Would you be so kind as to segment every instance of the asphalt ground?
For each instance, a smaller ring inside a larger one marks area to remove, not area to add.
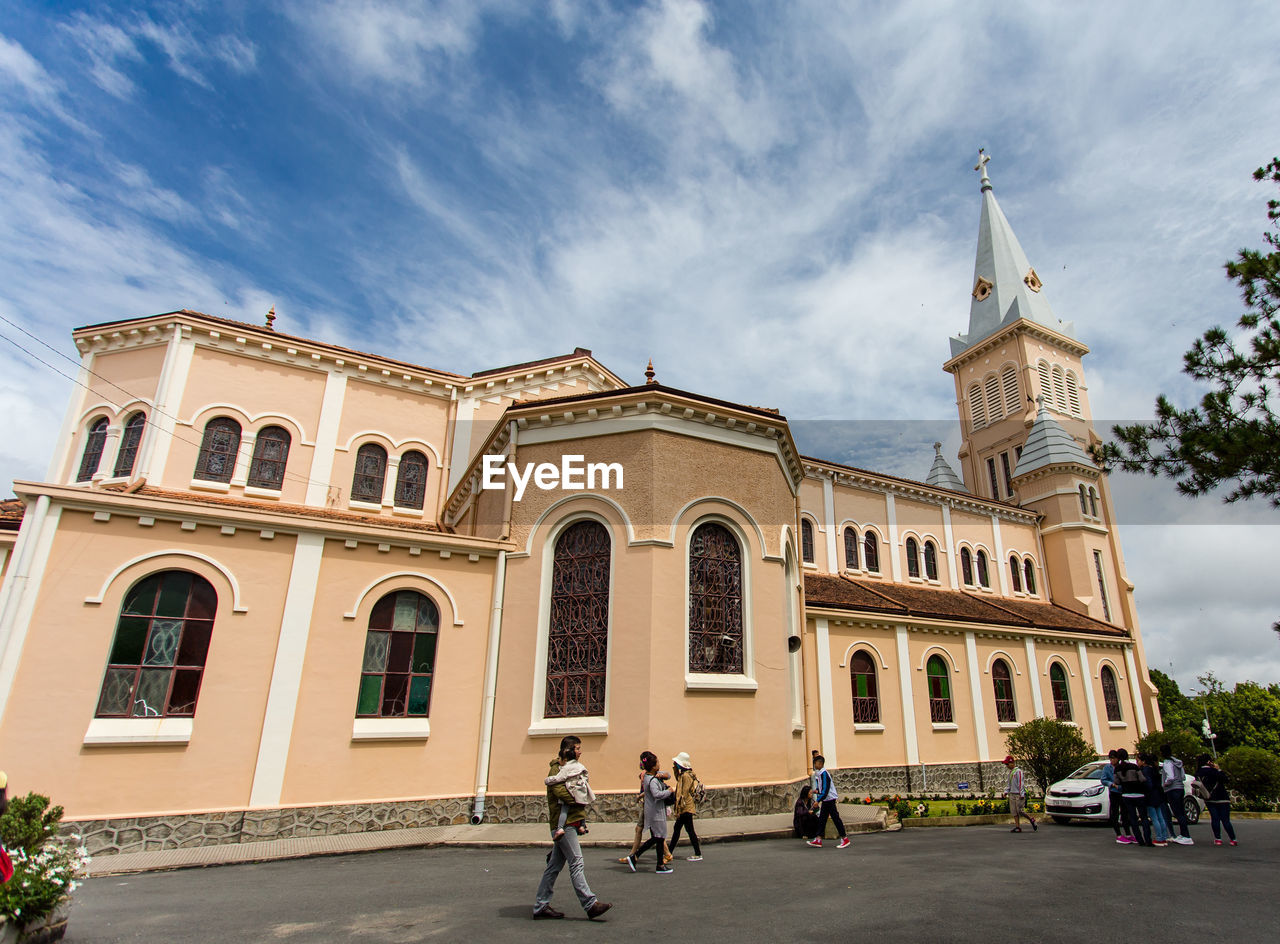
[[[675,937],[704,942],[1021,942],[1196,941],[1274,941],[1280,857],[1280,821],[1238,823],[1239,847],[1214,847],[1208,825],[1192,826],[1195,847],[1146,848],[1116,845],[1106,825],[1047,826],[1013,835],[1003,826],[918,829],[856,835],[847,850],[807,848],[800,840],[776,839],[709,845],[702,863],[682,860],[690,850],[681,843],[673,875],[654,875],[651,859],[634,875],[616,861],[616,850],[588,849],[587,878],[598,897],[615,905],[603,921],[587,922],[562,872],[554,904],[568,914],[564,921],[531,921],[532,898],[545,860],[541,849],[416,849],[96,878],[77,891],[66,940],[72,944],[123,942],[307,942],[530,941],[617,941]]]

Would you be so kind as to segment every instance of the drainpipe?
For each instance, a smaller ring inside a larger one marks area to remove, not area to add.
[[[481,738],[479,746],[475,798],[471,823],[476,826],[483,821],[488,782],[497,679],[498,658],[502,618],[502,608],[505,585],[506,550],[499,550],[497,561],[485,678],[484,697],[482,707]]]
[[[477,763],[476,792],[471,823],[477,826],[483,821],[488,784],[494,713],[496,700],[497,673],[505,589],[506,551],[500,550],[497,559],[482,708],[481,737]],[[506,487],[502,540],[508,539],[511,533],[513,484],[508,480]],[[513,420],[509,426],[509,451],[511,462],[515,461],[517,425]]]

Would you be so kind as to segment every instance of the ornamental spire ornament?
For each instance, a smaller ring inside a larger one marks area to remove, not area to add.
[[[265,323],[265,327],[269,330],[274,330],[274,322],[277,316],[273,305],[266,314]]]
[[[980,184],[982,193],[993,189],[987,170],[987,165],[990,160],[990,156],[985,152],[985,148],[979,148],[979,162],[975,165],[974,170],[981,172]]]
[[[657,385],[656,374],[653,367],[652,359],[650,358],[645,372],[646,380],[646,385]]]

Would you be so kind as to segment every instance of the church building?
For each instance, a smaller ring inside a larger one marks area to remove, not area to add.
[[[89,325],[72,333],[81,356],[80,376],[44,480],[15,482],[16,501],[0,504],[0,753],[14,790],[49,793],[101,853],[481,821],[537,821],[545,814],[543,776],[563,734],[582,736],[601,819],[631,819],[639,752],[688,753],[711,792],[704,815],[788,812],[818,750],[844,792],[996,790],[1006,731],[1036,716],[1060,718],[1104,753],[1161,726],[1106,478],[1088,456],[1095,433],[1082,360],[1089,350],[1057,316],[993,194],[983,159],[979,234],[968,329],[949,342],[962,437],[954,466],[940,449],[919,482],[800,454],[783,413],[664,386],[651,369],[633,386],[585,350],[463,376],[274,330],[185,310]]]

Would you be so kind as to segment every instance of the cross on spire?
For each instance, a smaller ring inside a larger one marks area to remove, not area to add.
[[[979,162],[975,165],[974,170],[981,172],[980,182],[982,191],[985,192],[992,189],[991,181],[988,174],[986,165],[990,162],[990,156],[985,152],[985,148],[979,148]]]

